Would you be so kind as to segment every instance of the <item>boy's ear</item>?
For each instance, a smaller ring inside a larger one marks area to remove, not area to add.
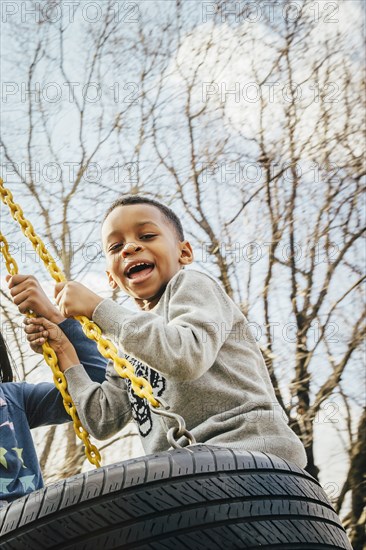
[[[114,280],[112,275],[111,275],[109,271],[106,271],[107,277],[108,277],[109,285],[113,290],[117,288],[118,285],[117,284]]]
[[[179,263],[182,265],[188,265],[192,263],[194,258],[191,244],[187,241],[181,241],[180,244],[181,250],[180,254]]]

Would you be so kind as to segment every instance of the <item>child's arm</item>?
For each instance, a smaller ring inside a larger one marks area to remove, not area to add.
[[[42,335],[36,341],[37,345],[42,345],[46,339],[57,354],[60,370],[64,373],[67,380],[68,390],[76,407],[83,426],[95,437],[99,439],[105,439],[122,429],[131,419],[131,409],[125,381],[117,375],[111,365],[107,366],[106,379],[102,384],[92,381],[88,374],[80,364],[74,348],[61,329],[44,318],[37,318],[30,321],[39,328],[38,333]]]
[[[31,325],[38,328],[37,337],[34,341],[35,344],[41,346],[48,340],[48,342],[55,352],[58,360],[58,365],[61,371],[64,372],[71,367],[80,364],[79,358],[73,345],[58,325],[55,324],[43,317],[39,317],[35,318],[28,318],[24,321],[26,325]]]
[[[67,413],[64,407],[61,394],[57,388],[51,383],[44,382],[37,384],[20,384],[23,390],[24,408],[30,428],[32,428],[44,425],[59,424],[70,421],[71,417]],[[35,343],[40,346],[44,343],[45,338],[49,337],[53,348],[58,356],[58,362],[60,370],[64,371],[81,362],[72,344],[60,328],[43,318],[37,318],[35,319],[26,319],[25,323],[37,327],[39,336]],[[106,360],[98,354],[95,354],[94,363],[86,367],[92,380],[101,381],[105,380],[105,374]],[[74,332],[78,332],[78,327],[74,326],[75,330]],[[70,320],[74,324],[79,325],[76,321]]]
[[[213,365],[222,346],[230,333],[241,327],[235,325],[241,312],[234,313],[235,309],[229,303],[230,299],[216,282],[204,274],[188,270],[179,272],[169,284],[161,300],[165,299],[168,310],[167,319],[152,312],[135,313],[109,300],[95,300],[96,305],[92,317],[108,337],[117,342],[123,351],[145,363],[169,379],[183,382],[197,379]],[[62,302],[66,308],[63,312],[67,315],[80,314],[81,303],[78,296],[88,297],[89,290],[77,283],[60,283],[57,287],[62,288]],[[245,339],[253,352],[258,353],[250,343],[250,335],[237,334],[237,339]]]
[[[62,330],[74,347],[78,357],[79,361],[83,366],[93,381],[102,383],[105,379],[105,372],[108,361],[98,351],[96,342],[90,339],[85,335],[79,322],[70,318],[62,321],[58,326]],[[32,322],[32,319],[24,319],[24,329],[27,335],[27,338],[32,348],[38,347],[42,348],[36,344],[40,336],[38,325]]]
[[[71,421],[71,417],[67,413],[63,404],[62,396],[53,383],[43,382],[36,384],[32,384],[26,382],[18,384],[23,390],[23,397],[24,401],[23,406],[28,422],[30,428],[48,425],[60,424]]]
[[[98,350],[95,342],[86,337],[82,330],[80,323],[73,319],[66,319],[60,312],[56,306],[52,303],[44,292],[39,282],[35,276],[18,274],[11,277],[7,275],[7,280],[9,284],[9,289],[14,302],[18,306],[19,312],[24,313],[30,310],[56,324],[61,328],[75,348],[79,361],[87,371],[92,380],[100,382],[104,381],[107,362],[101,355]],[[24,329],[31,347],[35,352],[42,353],[42,347],[36,344],[39,336],[37,326],[28,319],[26,319]]]
[[[49,318],[34,318],[25,320],[25,332],[33,350],[42,352],[42,345],[47,337],[58,355],[60,369],[66,373],[69,368],[68,381],[69,391],[78,410],[82,423],[92,434],[100,438],[107,437],[120,430],[132,417],[125,382],[116,375],[117,383],[113,384],[113,375],[108,377],[112,380],[112,385],[102,389],[100,384],[105,381],[107,360],[99,353],[95,342],[85,336],[78,321],[71,319],[66,319],[50,301],[35,277],[28,275],[16,275],[8,278],[10,291],[14,301],[23,314],[30,309],[40,315],[44,315]],[[70,420],[70,416],[65,411],[60,393],[52,384],[43,383],[35,385],[24,383],[24,406],[31,427],[60,423]],[[94,415],[95,411],[100,411],[99,394],[105,391],[108,398],[102,399],[101,412]],[[88,390],[80,397],[80,380],[83,380],[83,389],[87,386]],[[89,402],[91,411],[89,424],[87,416],[83,414],[84,407],[88,412]],[[47,319],[55,320],[58,324],[58,327]],[[110,401],[114,403],[112,407],[107,406]],[[118,413],[123,407],[123,414]],[[118,406],[113,406],[116,400]]]
[[[131,411],[126,390],[118,386],[118,379],[117,384],[110,383],[108,389],[104,388],[107,382],[102,385],[89,379],[83,368],[79,365],[71,368],[66,371],[69,392],[76,406],[82,425],[88,430],[90,434],[99,439],[105,439],[121,430],[132,418]],[[26,383],[19,383],[19,388],[23,390],[23,406],[30,428],[34,428],[39,426],[60,424],[71,421],[71,417],[67,413],[64,407],[61,394],[52,383],[44,382],[37,384]],[[83,386],[84,394],[78,398],[78,391]],[[125,410],[121,410],[124,403]],[[112,400],[112,406],[108,405]],[[72,372],[73,376],[68,377]],[[123,383],[123,379],[119,379]]]
[[[80,419],[83,425],[89,432],[93,436],[100,440],[105,439],[113,435],[125,427],[132,419],[132,412],[127,387],[126,381],[115,372],[112,362],[107,365],[106,380],[101,384],[91,381],[84,369],[80,366],[76,366],[66,370],[65,375],[67,382],[69,391],[77,408]]]

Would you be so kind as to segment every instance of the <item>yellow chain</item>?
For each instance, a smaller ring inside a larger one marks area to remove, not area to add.
[[[47,341],[42,346],[43,355],[53,374],[53,378],[55,385],[60,392],[63,399],[63,403],[66,411],[72,418],[76,435],[82,440],[85,446],[85,453],[89,461],[99,468],[101,457],[99,451],[89,440],[89,434],[83,427],[78,416],[77,411],[67,390],[67,382],[65,376],[59,368],[56,354]],[[10,255],[8,243],[4,235],[0,231],[0,241],[1,251],[5,259],[7,269],[10,275],[14,275],[18,273],[18,267],[15,259]],[[36,317],[31,313],[27,313],[27,317]]]
[[[8,243],[6,239],[2,234],[0,231],[0,241],[1,251],[4,257],[6,265],[7,270],[10,275],[14,275],[18,273],[18,268],[17,264],[15,260],[11,255],[9,251],[9,248]]]
[[[79,316],[75,318],[81,323],[83,331],[87,337],[97,342],[98,351],[106,358],[112,360],[116,371],[122,378],[127,378],[130,380],[132,389],[139,397],[147,399],[153,407],[159,407],[160,403],[154,396],[152,388],[149,382],[143,378],[135,375],[134,368],[131,363],[124,358],[119,357],[117,353],[117,349],[111,341],[103,338],[101,330],[95,323],[84,316]],[[4,187],[3,179],[0,179],[0,192],[2,201],[9,207],[12,216],[20,225],[23,232],[30,240],[33,246],[43,261],[47,269],[53,278],[58,282],[62,282],[66,280],[65,276],[56,264],[52,256],[47,250],[42,240],[37,236],[31,223],[25,219],[24,214],[20,206],[14,202],[12,194],[9,190]]]

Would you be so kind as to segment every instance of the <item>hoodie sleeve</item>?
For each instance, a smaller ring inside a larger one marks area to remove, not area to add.
[[[133,356],[160,373],[168,379],[181,382],[198,379],[213,365],[222,346],[233,328],[234,320],[233,308],[227,303],[229,299],[219,285],[209,277],[196,271],[180,271],[170,282],[165,292],[167,294],[165,304],[168,313],[163,317],[153,312],[132,312],[108,299],[99,303],[93,314],[93,318],[107,336],[114,340],[126,354]]]
[[[70,394],[77,408],[80,420],[89,433],[98,439],[105,439],[113,435],[122,429],[132,418],[132,413],[126,383],[115,371],[112,363],[109,363],[107,368],[106,379],[102,384],[92,381],[81,365],[72,367],[65,371],[67,381]]]
[[[24,383],[24,406],[30,427],[32,428],[44,425],[59,424],[71,421],[71,418],[66,411],[64,407],[61,395],[56,387],[52,383],[45,382],[37,384]],[[82,364],[78,366],[92,382],[102,383],[105,379],[107,360],[98,352],[96,343],[85,336],[79,322],[73,319],[67,319],[59,324],[60,327],[69,339],[75,348],[79,359]]]

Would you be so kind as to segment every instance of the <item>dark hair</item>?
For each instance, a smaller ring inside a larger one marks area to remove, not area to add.
[[[125,195],[127,196],[122,196],[115,200],[106,211],[103,221],[104,222],[109,215],[116,207],[121,206],[140,204],[146,204],[154,206],[159,209],[167,220],[174,228],[179,239],[179,240],[184,241],[184,233],[182,225],[178,217],[170,208],[163,204],[153,199],[148,198],[138,195]]]
[[[0,331],[0,382],[13,382],[13,374],[9,356],[8,353],[6,344]]]

